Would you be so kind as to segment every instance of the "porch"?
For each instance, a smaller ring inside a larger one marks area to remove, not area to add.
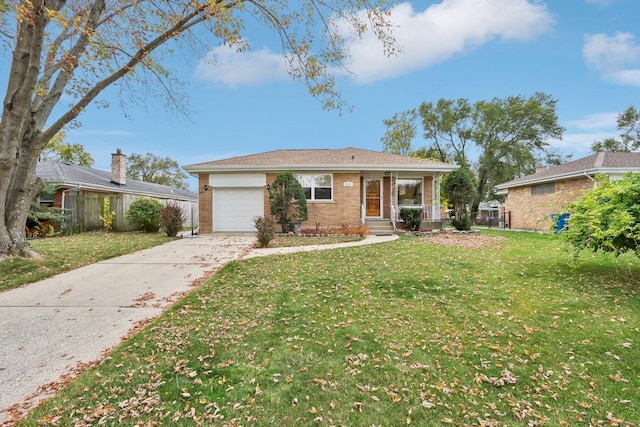
[[[391,204],[390,216],[386,217],[366,217],[366,206],[362,205],[363,213],[363,224],[367,224],[370,234],[378,234],[394,232],[403,227],[404,222],[400,216],[400,213],[403,208],[418,209],[422,209],[422,217],[421,230],[426,230],[441,229],[443,224],[440,211],[440,206],[428,204],[422,205],[397,205]]]
[[[360,223],[368,225],[372,233],[385,232],[393,232],[402,227],[401,209],[422,209],[422,229],[442,228],[442,218],[440,200],[440,194],[441,174],[431,174],[419,176],[396,172],[388,172],[381,176],[363,176],[361,182],[362,189]]]

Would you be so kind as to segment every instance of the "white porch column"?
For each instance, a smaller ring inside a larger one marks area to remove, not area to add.
[[[433,176],[432,183],[432,218],[435,222],[441,220],[440,215],[440,198],[441,175]]]

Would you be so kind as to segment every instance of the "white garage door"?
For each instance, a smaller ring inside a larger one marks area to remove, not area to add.
[[[234,188],[230,189],[214,189],[213,198],[213,228],[214,232],[254,232],[253,220],[256,216],[260,216],[264,215],[264,190],[261,188]]]

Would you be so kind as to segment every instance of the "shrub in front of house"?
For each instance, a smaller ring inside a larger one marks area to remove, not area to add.
[[[254,218],[254,226],[257,232],[257,240],[259,246],[264,248],[268,247],[270,243],[275,237],[275,228],[276,222],[274,218],[269,216],[259,216]]]
[[[61,209],[43,206],[36,204],[32,204],[29,211],[25,227],[28,237],[43,237],[50,236],[58,232],[62,228],[66,218]]]
[[[401,208],[400,213],[400,218],[404,221],[406,229],[412,231],[416,231],[420,230],[421,222],[422,218],[423,210],[422,208]]]
[[[158,232],[161,226],[161,211],[163,207],[161,203],[155,200],[144,198],[140,198],[131,204],[127,213],[126,218],[129,224],[133,226],[137,230],[152,233]]]
[[[461,231],[467,231],[471,230],[471,227],[472,223],[469,214],[465,214],[459,221],[454,218],[451,219],[451,224],[456,230]]]
[[[305,192],[302,186],[292,172],[288,171],[279,173],[269,187],[270,214],[277,218],[278,222],[281,226],[283,234],[291,231],[295,231],[295,223],[308,220],[308,213]]]
[[[166,233],[168,237],[176,237],[177,233],[182,229],[182,225],[185,218],[183,211],[177,202],[172,202],[163,207],[160,213],[161,225],[162,230]]]

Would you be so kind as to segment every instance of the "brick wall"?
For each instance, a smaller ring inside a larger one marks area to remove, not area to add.
[[[330,227],[339,227],[344,224],[355,225],[360,223],[361,188],[360,173],[333,173],[333,201],[307,201],[308,216],[308,220],[301,224],[301,228],[315,228],[318,223],[322,228]],[[270,209],[268,193],[265,189],[265,215],[269,215]],[[277,175],[276,173],[269,173],[267,176],[267,183],[271,184]],[[345,181],[354,184],[351,186],[344,186]]]
[[[208,172],[203,174],[199,174],[198,190],[199,204],[199,234],[211,234],[213,231],[213,211],[212,213],[213,205],[213,192],[210,188],[206,191],[204,190],[204,186],[209,184],[209,176]]]
[[[510,228],[517,229],[544,231],[550,230],[552,226],[551,215],[559,213],[572,202],[582,195],[585,190],[593,189],[594,185],[591,179],[585,176],[575,179],[555,181],[555,193],[551,194],[531,195],[531,185],[509,188],[505,204],[505,212],[511,212],[511,219]]]
[[[383,178],[383,187],[382,191],[383,203],[383,210],[382,214],[383,218],[391,218],[391,178],[387,176]]]

